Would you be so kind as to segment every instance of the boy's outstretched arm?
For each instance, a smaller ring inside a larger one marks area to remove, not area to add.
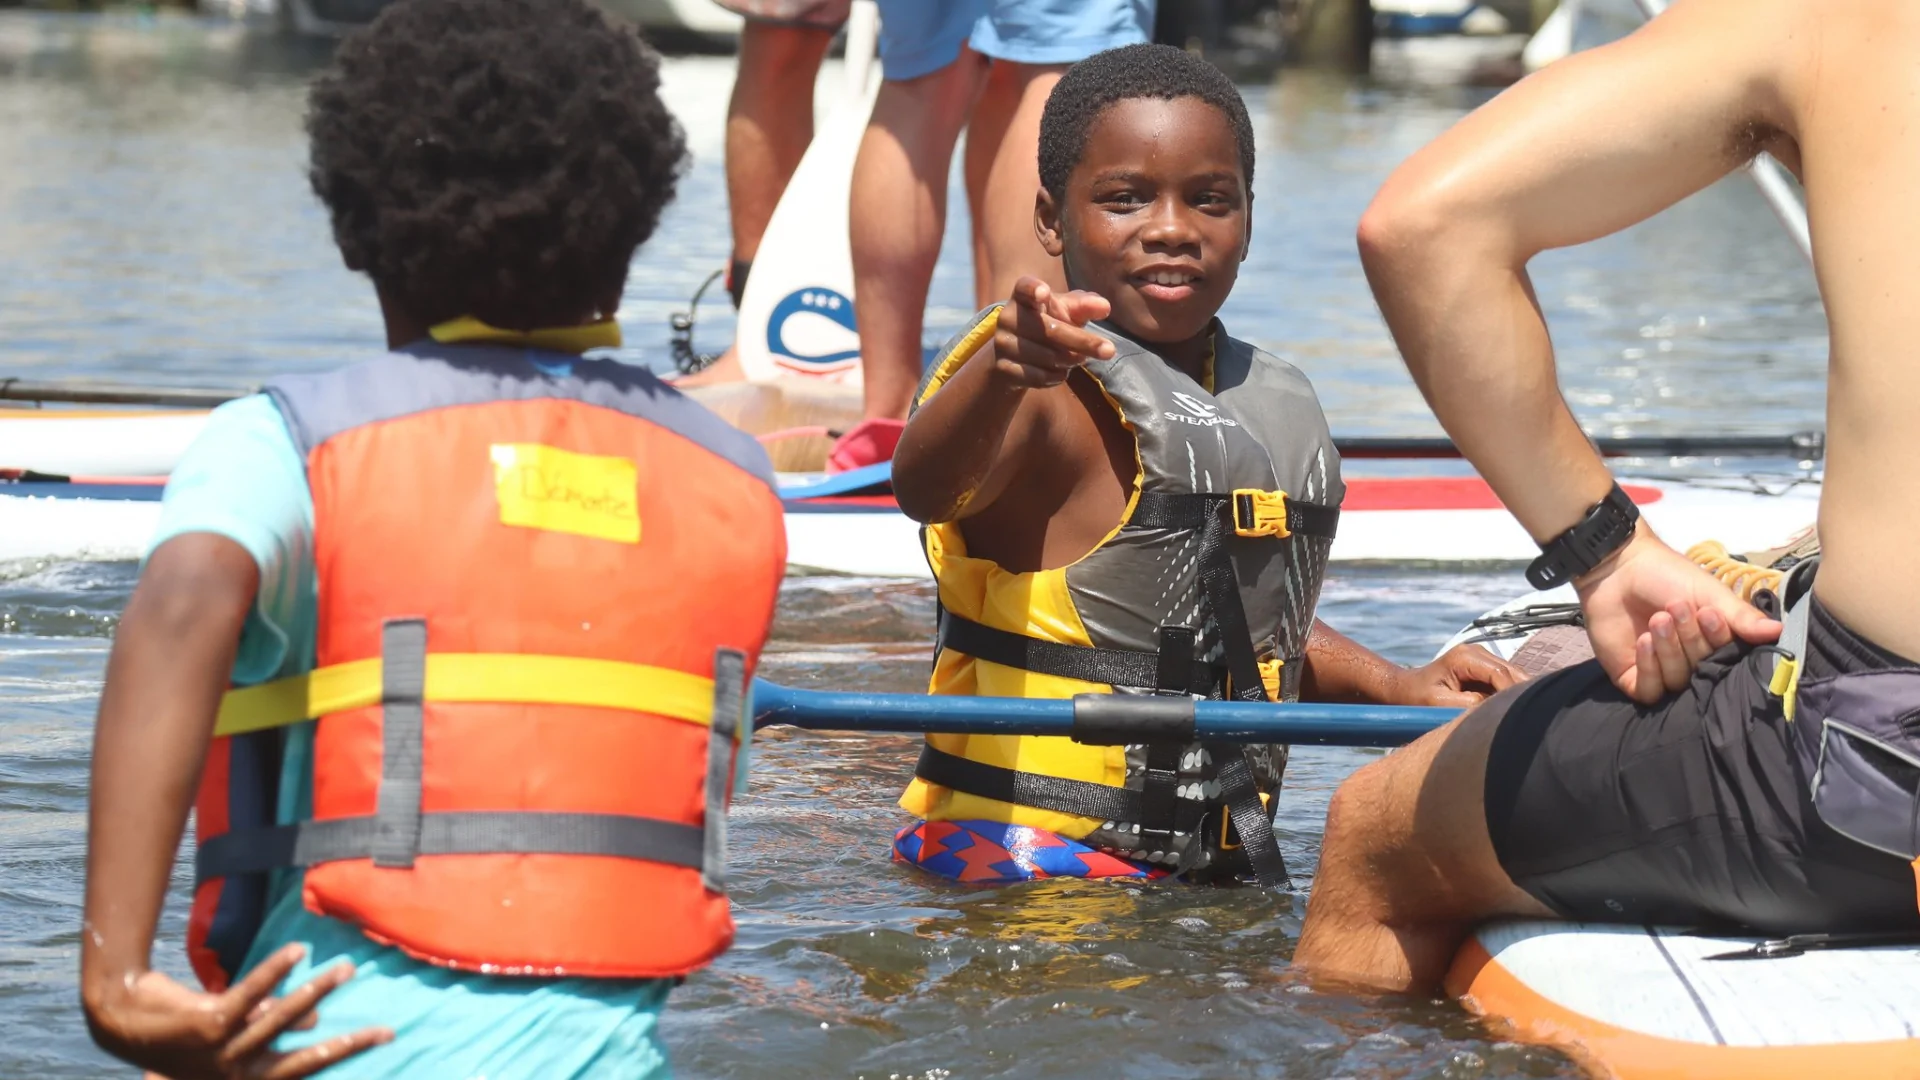
[[[1087,322],[1106,317],[1110,307],[1103,297],[1084,291],[1057,293],[1039,279],[1027,275],[1017,281],[1011,298],[997,311],[997,326],[990,345],[971,357],[924,406],[913,414],[895,452],[893,475],[896,497],[903,512],[923,524],[957,520],[990,504],[1027,462],[1027,450],[1041,421],[1028,390],[1058,386],[1089,357],[1110,358],[1115,350],[1110,340],[1084,328]]]
[[[189,533],[162,544],[149,560],[116,632],[97,724],[91,776],[81,984],[87,1023],[96,1043],[119,1058],[178,1080],[206,1077],[299,1078],[392,1037],[383,1030],[360,1031],[286,1055],[273,1054],[270,1043],[282,1031],[309,1023],[316,1002],[351,975],[349,966],[332,969],[281,1000],[269,997],[300,956],[297,945],[284,948],[223,994],[201,993],[149,968],[155,927],[246,615],[254,603],[260,572],[243,546],[213,533]]]
[[[1407,668],[1389,661],[1316,619],[1307,644],[1301,690],[1302,699],[1323,702],[1358,702],[1398,705],[1468,707],[1526,678],[1526,674],[1478,645],[1456,646],[1423,667]]]

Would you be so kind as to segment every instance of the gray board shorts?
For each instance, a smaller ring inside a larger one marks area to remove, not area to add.
[[[1853,841],[1829,828],[1816,813],[1779,699],[1768,691],[1776,649],[1734,643],[1706,659],[1685,689],[1648,708],[1617,690],[1596,661],[1588,660],[1515,686],[1481,706],[1501,713],[1488,757],[1484,796],[1489,834],[1501,866],[1516,884],[1565,919],[1649,923],[1707,929],[1752,929],[1772,935],[1920,930],[1915,867],[1900,858]],[[1867,642],[1813,601],[1804,677],[1920,666]],[[1907,780],[1920,791],[1920,768]]]

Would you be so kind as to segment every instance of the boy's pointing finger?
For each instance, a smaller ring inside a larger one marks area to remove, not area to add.
[[[1036,311],[1046,311],[1052,304],[1052,291],[1045,281],[1032,275],[1024,275],[1017,279],[1013,287],[1010,299],[1015,306]]]
[[[1056,315],[1078,325],[1105,318],[1111,313],[1111,306],[1107,299],[1094,291],[1076,290],[1058,296],[1055,301]]]

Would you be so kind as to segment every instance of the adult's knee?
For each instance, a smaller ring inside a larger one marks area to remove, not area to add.
[[[1329,802],[1322,844],[1322,851],[1343,855],[1366,849],[1378,835],[1382,812],[1381,772],[1385,761],[1375,761],[1351,774],[1338,786]]]
[[[796,95],[811,110],[814,84],[822,60],[832,40],[831,31],[813,27],[770,24],[749,20],[742,34],[736,85],[768,98],[772,103],[791,103]]]

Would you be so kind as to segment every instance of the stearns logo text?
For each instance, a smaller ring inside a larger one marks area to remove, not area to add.
[[[1171,396],[1183,412],[1167,411],[1163,414],[1166,419],[1190,425],[1207,427],[1218,426],[1238,426],[1236,421],[1219,414],[1219,407],[1184,393],[1175,391]]]

